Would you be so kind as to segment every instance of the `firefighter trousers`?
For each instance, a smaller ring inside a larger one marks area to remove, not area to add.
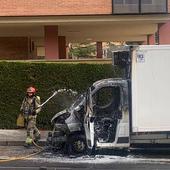
[[[28,118],[27,123],[27,138],[31,139],[31,140],[35,141],[40,139],[40,133],[37,127],[36,126],[36,116],[31,116],[33,117]]]

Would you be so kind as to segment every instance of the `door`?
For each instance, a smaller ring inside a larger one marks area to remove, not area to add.
[[[99,143],[112,143],[114,142],[116,137],[117,127],[122,117],[121,106],[121,88],[118,86],[106,86],[99,89],[90,97],[92,97],[92,101],[93,121],[94,134],[95,140]]]
[[[94,142],[94,115],[93,111],[92,98],[91,87],[87,90],[86,97],[86,107],[85,105],[86,110],[86,114],[84,120],[84,125],[86,137],[87,143],[87,145],[89,149],[93,149],[95,143]]]

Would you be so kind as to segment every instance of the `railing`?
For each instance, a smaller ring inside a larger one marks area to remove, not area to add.
[[[157,13],[155,14],[164,13],[168,13],[168,4],[167,0],[113,0],[113,14],[150,14]]]

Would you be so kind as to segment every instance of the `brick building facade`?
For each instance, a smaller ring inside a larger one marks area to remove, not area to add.
[[[0,59],[36,59],[45,57],[45,59],[63,59],[67,58],[66,50],[69,42],[97,42],[97,50],[98,52],[97,57],[102,58],[101,48],[102,48],[101,42],[108,41],[122,41],[139,42],[147,44],[170,44],[170,0],[100,0],[38,0],[1,0],[0,9]]]
[[[112,1],[110,0],[89,0],[91,1],[85,0],[37,0],[28,0],[30,1],[22,0],[2,0],[2,2],[0,6],[0,16],[41,16],[54,15],[52,16],[59,15],[85,15],[106,14],[111,14],[112,12]]]

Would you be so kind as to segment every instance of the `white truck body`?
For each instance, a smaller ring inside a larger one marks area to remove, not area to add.
[[[165,132],[170,131],[170,72],[170,45],[144,45],[138,47],[133,51],[132,60],[132,88],[131,92],[132,98],[132,117],[131,121],[132,125],[132,133],[135,132]]]

